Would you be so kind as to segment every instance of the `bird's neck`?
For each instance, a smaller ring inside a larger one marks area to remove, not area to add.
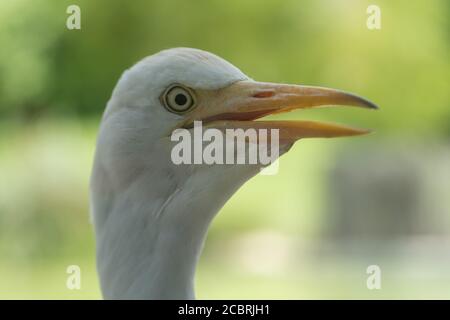
[[[140,175],[129,180],[121,179],[117,182],[98,163],[93,170],[92,199],[97,246],[97,265],[104,297],[110,299],[126,298],[145,299],[194,299],[194,279],[196,267],[210,223],[218,211],[234,192],[238,186],[225,188],[229,183],[227,179],[244,179],[245,175],[236,173],[237,177],[219,172],[192,172],[182,181],[171,179],[165,170],[143,170]],[[214,180],[215,184],[207,183],[209,179]],[[126,172],[125,168],[116,172]]]
[[[115,204],[123,209],[111,211],[104,227],[97,230],[97,245],[98,265],[102,288],[105,298],[162,299],[194,299],[194,279],[196,266],[199,258],[210,221],[206,220],[195,221],[185,212],[171,212],[173,207],[181,208],[174,202],[170,202],[171,196],[163,202],[155,201],[155,205],[150,203],[146,206],[138,206],[130,210],[129,201],[125,201],[121,204]]]
[[[230,197],[246,180],[257,172],[255,168],[251,170],[243,166],[238,168],[229,167],[228,171],[221,167],[214,169],[185,173],[188,177],[181,182],[172,178],[165,170],[145,170],[138,176],[129,173],[130,181],[123,179],[116,183],[99,164],[93,170],[92,199],[97,246],[97,265],[104,297],[110,299],[193,299],[195,270],[211,220]],[[122,173],[128,170],[119,168],[116,172]]]
[[[143,260],[148,264],[148,268],[143,276],[149,285],[149,298],[168,299],[194,299],[194,281],[196,268],[203,246],[209,224],[209,221],[192,221],[187,214],[185,219],[179,217],[175,218],[166,216],[156,223],[158,231],[157,239],[153,243],[154,253]],[[144,238],[140,245],[145,245],[146,241]]]

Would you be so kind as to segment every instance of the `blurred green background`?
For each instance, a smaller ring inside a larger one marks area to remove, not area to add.
[[[222,210],[212,225],[197,273],[196,286],[198,298],[450,298],[450,2],[445,0],[420,1],[293,0],[241,1],[89,1],[1,0],[0,9],[0,298],[101,299],[96,275],[93,231],[89,219],[88,185],[97,129],[102,112],[116,82],[123,71],[141,58],[166,48],[184,46],[204,49],[224,57],[256,80],[326,86],[355,92],[377,103],[382,109],[376,113],[347,108],[290,113],[282,118],[325,119],[374,129],[376,134],[354,139],[301,141],[281,160],[279,173],[274,176],[258,176],[245,185]],[[81,291],[66,289],[67,265],[80,265],[82,273]],[[382,290],[368,290],[366,267],[373,264],[379,265],[382,272]],[[81,7],[81,30],[66,29],[67,7],[73,3]],[[381,7],[381,30],[368,30],[366,8],[372,3]]]

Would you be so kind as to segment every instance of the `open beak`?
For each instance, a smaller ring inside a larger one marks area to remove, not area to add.
[[[271,114],[286,112],[297,109],[313,108],[326,105],[345,105],[373,109],[378,109],[375,104],[359,96],[333,89],[306,86],[257,82],[249,80],[237,82],[227,87],[215,91],[205,90],[199,92],[199,106],[190,115],[184,124],[189,125],[195,120],[202,120],[204,126],[218,128],[218,129],[231,128],[279,129],[280,142],[292,143],[301,138],[318,137],[335,137],[361,135],[371,131],[341,125],[310,121],[252,121]]]

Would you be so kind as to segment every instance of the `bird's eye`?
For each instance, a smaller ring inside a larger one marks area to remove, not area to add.
[[[195,103],[194,96],[191,90],[187,88],[180,85],[174,85],[165,90],[162,99],[165,107],[170,111],[176,113],[183,113],[189,110],[193,107]]]

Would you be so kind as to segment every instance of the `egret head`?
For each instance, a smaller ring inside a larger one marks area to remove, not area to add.
[[[92,207],[97,238],[99,271],[104,295],[113,297],[125,290],[137,295],[141,273],[139,268],[158,253],[158,261],[180,259],[179,264],[188,266],[175,274],[193,274],[192,266],[198,257],[209,222],[231,195],[247,180],[259,171],[262,165],[187,164],[179,165],[172,162],[171,153],[175,144],[171,139],[172,132],[178,129],[192,130],[194,121],[202,121],[204,127],[213,128],[223,132],[227,129],[278,129],[280,154],[286,152],[293,143],[299,139],[309,137],[337,137],[363,134],[368,131],[337,125],[305,121],[254,121],[267,115],[302,108],[310,108],[325,105],[349,105],[375,109],[372,103],[358,96],[332,89],[294,85],[255,82],[231,64],[217,56],[201,50],[185,48],[177,48],[163,51],[144,59],[124,72],[113,92],[103,116],[98,138],[95,162],[91,182]],[[177,278],[145,278],[152,283],[151,292],[171,289],[170,280],[174,288],[178,286]],[[183,239],[182,250],[178,252],[177,239]],[[135,277],[130,281],[130,272],[135,272]],[[128,267],[122,267],[116,262],[121,261]],[[179,291],[190,290],[183,287]]]
[[[232,64],[213,54],[201,50],[188,48],[177,48],[162,51],[146,58],[124,72],[112,94],[103,118],[97,153],[104,152],[104,158],[126,168],[134,168],[153,164],[157,161],[164,161],[168,164],[157,163],[159,169],[171,167],[171,170],[186,172],[187,168],[176,169],[171,162],[170,152],[173,145],[170,140],[174,130],[181,128],[191,129],[195,120],[202,121],[204,126],[221,129],[234,128],[279,129],[281,154],[298,139],[309,137],[332,137],[364,134],[368,131],[337,125],[305,121],[252,121],[270,114],[289,111],[300,108],[310,108],[325,105],[349,105],[370,108],[376,108],[372,103],[355,95],[331,89],[293,85],[258,82],[252,80]],[[114,173],[120,175],[129,171],[117,168],[111,168]],[[214,170],[213,166],[198,166],[197,170]],[[247,169],[235,167],[241,173]],[[250,171],[255,172],[251,166],[247,166]]]

